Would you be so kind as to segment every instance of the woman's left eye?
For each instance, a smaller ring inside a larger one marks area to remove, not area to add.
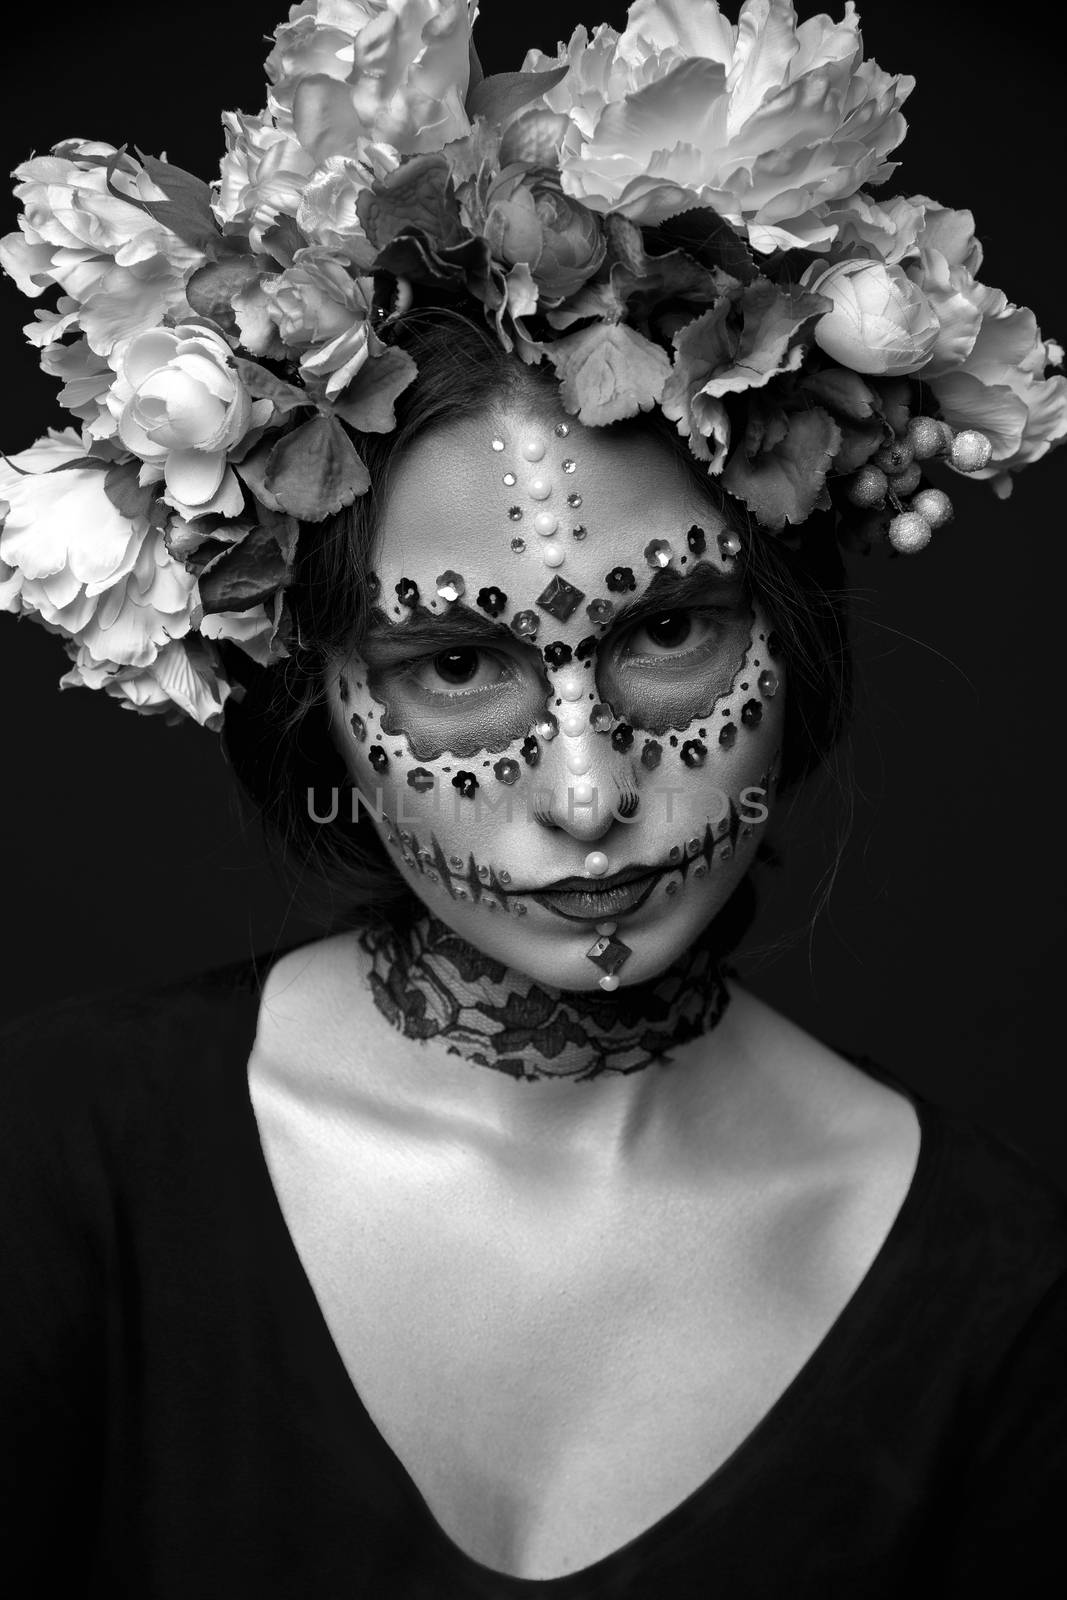
[[[651,616],[632,630],[627,641],[629,653],[641,656],[664,656],[698,648],[712,637],[715,631],[715,620],[688,609],[676,609]]]
[[[413,675],[419,686],[431,693],[469,692],[494,685],[506,679],[507,675],[500,659],[482,648],[470,646],[446,650],[424,659],[416,665]]]

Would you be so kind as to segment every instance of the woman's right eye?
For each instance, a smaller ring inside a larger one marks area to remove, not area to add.
[[[465,646],[442,651],[415,664],[411,671],[411,676],[419,687],[431,694],[448,694],[451,690],[469,693],[482,689],[489,689],[509,679],[510,675],[500,657],[493,652],[474,646]]]

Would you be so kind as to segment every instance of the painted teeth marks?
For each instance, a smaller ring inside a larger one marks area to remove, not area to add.
[[[473,856],[446,855],[436,835],[431,833],[429,847],[423,846],[416,835],[406,830],[399,830],[394,821],[386,819],[388,830],[386,837],[387,844],[399,851],[404,864],[444,890],[452,899],[485,905],[490,911],[504,910],[520,916],[528,914],[528,908],[522,900],[509,895],[510,874],[477,862]]]

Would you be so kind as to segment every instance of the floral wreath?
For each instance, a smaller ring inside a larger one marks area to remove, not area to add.
[[[1033,314],[976,279],[982,258],[972,216],[921,196],[874,199],[907,128],[900,109],[915,83],[864,60],[856,8],[798,23],[790,0],[745,0],[735,26],[712,0],[634,0],[625,29],[579,27],[553,58],[531,49],[519,71],[483,78],[471,41],[476,0],[303,0],[275,30],[264,113],[225,112],[221,177],[211,186],[166,161],[77,139],[18,166],[19,231],[0,241],[0,262],[28,296],[60,291],[25,330],[77,423],[0,462],[0,608],[31,616],[62,636],[73,664],[60,683],[104,689],[128,707],[220,728],[225,698],[241,689],[225,670],[224,641],[265,667],[289,654],[294,628],[287,597],[301,524],[322,522],[368,490],[359,436],[392,431],[396,398],[416,379],[416,363],[395,338],[410,303],[479,305],[503,348],[525,363],[552,363],[563,407],[586,425],[605,425],[658,406],[711,474],[769,534],[791,538],[813,511],[833,508],[846,543],[916,551],[953,515],[948,495],[922,478],[931,462],[989,480],[998,494],[1067,433],[1067,379],[1044,375],[1063,350],[1042,338]]]

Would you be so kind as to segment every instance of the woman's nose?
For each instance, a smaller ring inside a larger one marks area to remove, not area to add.
[[[562,703],[554,704],[552,716],[559,729],[553,739],[543,745],[534,815],[543,825],[560,829],[585,842],[601,839],[617,822],[630,820],[637,808],[637,790],[629,755],[613,747],[610,735],[615,721],[608,707],[585,699],[562,698]],[[557,681],[557,690],[565,690],[569,682],[561,672]]]

